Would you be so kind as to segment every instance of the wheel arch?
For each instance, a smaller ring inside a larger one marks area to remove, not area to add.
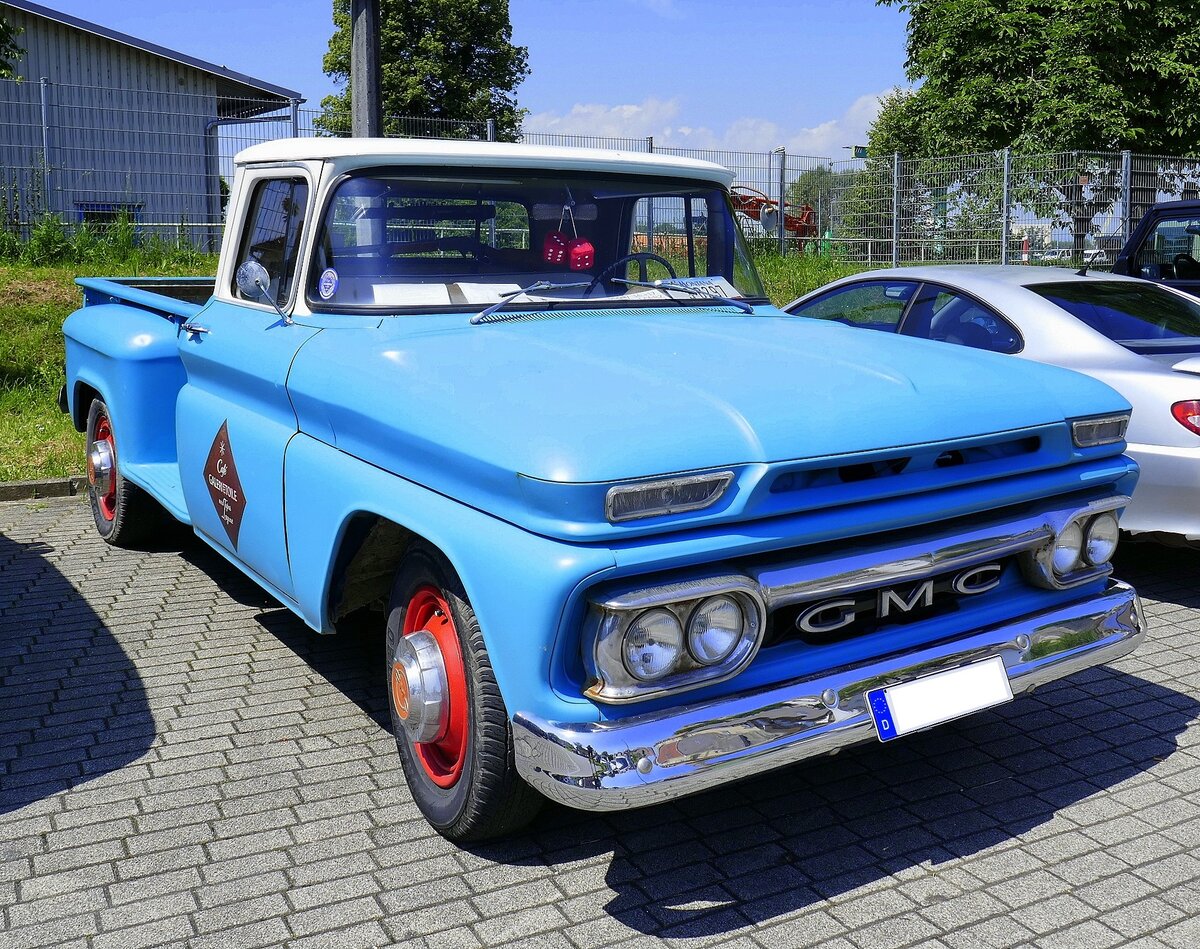
[[[587,709],[568,711],[549,684],[556,639],[583,579],[611,569],[615,559],[609,549],[568,544],[537,535],[372,465],[302,433],[291,440],[284,461],[286,531],[295,600],[301,616],[318,632],[335,631],[335,618],[387,597],[400,558],[417,538],[441,554],[455,572],[479,620],[500,689],[513,709],[541,710],[558,721],[566,714],[588,714]]]

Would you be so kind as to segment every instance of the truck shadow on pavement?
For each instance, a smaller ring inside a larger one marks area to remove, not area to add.
[[[640,811],[597,815],[549,805],[527,833],[509,840],[463,848],[465,858],[510,867],[520,876],[552,876],[567,898],[556,905],[599,926],[598,912],[637,932],[660,937],[713,937],[823,904],[827,900],[898,877],[913,877],[917,901],[929,907],[959,891],[929,869],[981,854],[1031,871],[1041,864],[1032,852],[1056,846],[1052,838],[1094,825],[1105,845],[1136,847],[1144,825],[1135,818],[1136,808],[1111,799],[1119,785],[1167,761],[1179,746],[1179,737],[1200,717],[1200,701],[1125,669],[1170,681],[1160,656],[1138,661],[1155,650],[1153,610],[1149,641],[1120,666],[1087,670],[991,711],[886,745],[869,743],[704,794]],[[363,629],[332,637],[319,637],[208,549],[195,542],[181,554],[237,601],[262,608],[255,620],[383,729],[389,728],[380,632]],[[1188,593],[1200,555],[1155,549],[1149,569],[1141,550],[1118,574],[1144,586],[1162,600],[1200,607],[1200,595]]]
[[[125,767],[147,752],[156,738],[155,725],[138,670],[108,627],[47,556],[53,548],[41,542],[18,543],[0,533],[0,761],[0,815]]]

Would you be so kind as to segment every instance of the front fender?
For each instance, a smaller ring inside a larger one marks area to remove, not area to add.
[[[551,688],[555,639],[582,581],[615,565],[609,549],[569,544],[538,536],[373,466],[301,433],[288,444],[284,466],[287,543],[298,602],[305,621],[318,631],[330,631],[335,562],[349,525],[361,514],[379,515],[403,526],[439,548],[455,567],[479,620],[498,684],[509,708],[544,710],[538,714],[572,715],[574,720],[594,720],[599,716],[593,704]]]

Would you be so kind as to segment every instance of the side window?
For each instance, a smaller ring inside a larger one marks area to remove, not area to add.
[[[1148,235],[1139,254],[1138,264],[1173,265],[1176,256],[1182,254],[1195,258],[1200,252],[1200,221],[1189,219],[1171,218],[1159,220]]]
[[[884,331],[895,332],[908,302],[917,287],[915,283],[899,281],[872,281],[839,288],[823,295],[791,311],[796,315],[834,321]]]
[[[993,311],[967,296],[937,285],[924,285],[912,306],[903,329],[905,334],[1006,354],[1018,353],[1022,347],[1021,337],[1012,325]]]
[[[281,308],[290,296],[297,266],[299,241],[302,233],[308,198],[308,185],[302,178],[262,180],[255,185],[236,261],[239,265],[250,258],[264,265],[271,279],[269,294]],[[238,299],[251,299],[239,291],[235,281],[231,291]]]

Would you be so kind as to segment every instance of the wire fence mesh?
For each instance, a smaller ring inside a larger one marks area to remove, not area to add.
[[[788,252],[824,253],[871,264],[931,261],[1056,263],[1106,265],[1147,208],[1158,201],[1200,196],[1200,159],[1112,152],[1011,153],[1007,151],[918,159],[894,155],[842,160],[769,151],[681,148],[657,144],[653,138],[610,137],[525,131],[518,138],[527,144],[576,146],[670,155],[716,162],[734,171],[734,201],[754,246]],[[48,214],[69,227],[85,222],[98,227],[124,216],[143,233],[177,236],[207,249],[215,248],[234,171],[234,155],[250,145],[285,137],[348,136],[351,125],[349,114],[300,108],[300,102],[280,98],[242,99],[219,93],[185,94],[0,79],[0,228],[19,237]],[[384,131],[391,136],[488,141],[496,138],[493,123],[388,115]]]

